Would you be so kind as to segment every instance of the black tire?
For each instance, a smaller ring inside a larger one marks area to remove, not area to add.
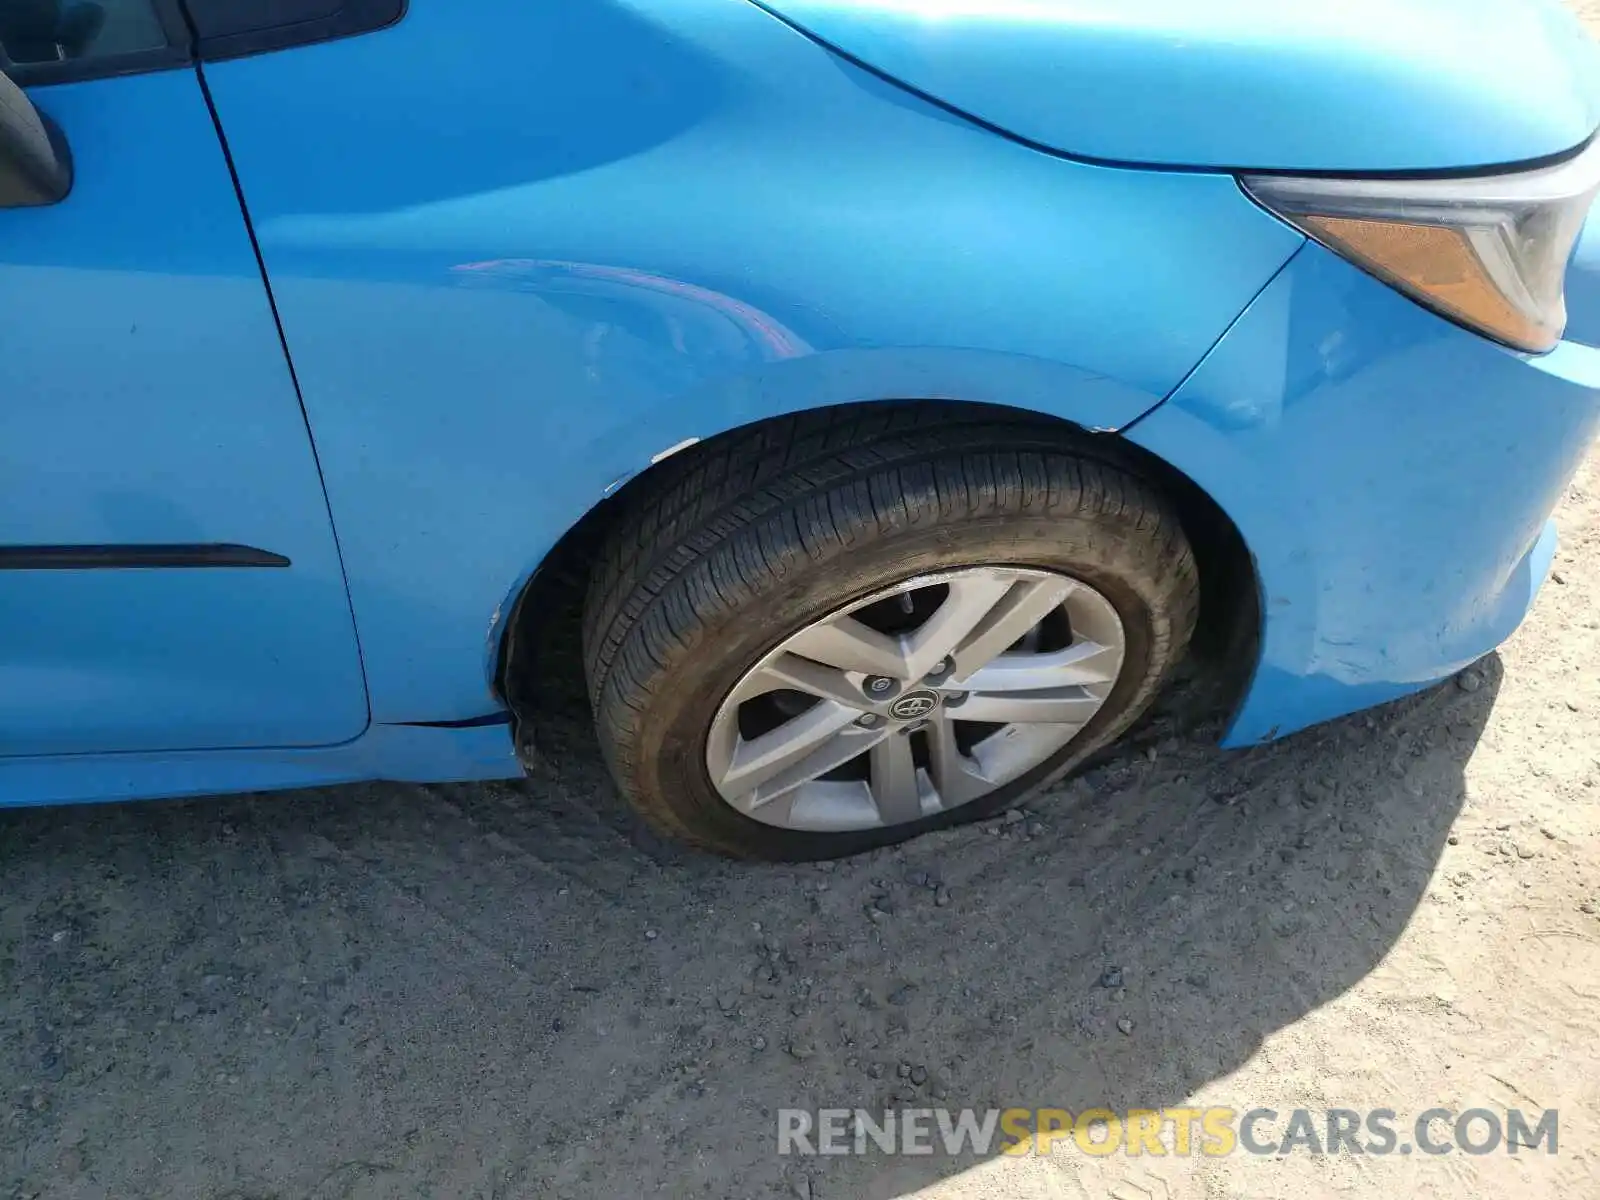
[[[654,825],[677,838],[733,856],[788,861],[833,858],[902,840],[937,827],[994,813],[1056,779],[1122,733],[1147,708],[1188,645],[1200,599],[1196,563],[1178,520],[1155,490],[1088,437],[1027,415],[979,407],[884,404],[796,416],[693,448],[626,497],[592,574],[584,621],[585,666],[602,748],[622,794]],[[740,814],[717,795],[704,764],[705,739],[718,706],[746,670],[789,633],[853,600],[934,570],[982,564],[1027,566],[1064,572],[1091,584],[1116,607],[1127,641],[1124,667],[1106,703],[1071,743],[1027,775],[972,804],[904,825],[845,833],[808,833],[767,825]]]

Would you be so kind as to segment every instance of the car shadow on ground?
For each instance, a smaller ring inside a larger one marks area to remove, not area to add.
[[[1491,655],[1469,680],[1247,752],[1216,752],[1214,725],[1183,733],[1156,721],[1131,748],[1011,815],[842,863],[782,867],[728,863],[656,840],[621,810],[600,764],[579,687],[546,698],[528,781],[478,786],[369,785],[279,796],[0,814],[0,1186],[22,1195],[182,1194],[211,1197],[550,1196],[608,1200],[646,1186],[669,1195],[891,1197],[974,1167],[974,1156],[779,1158],[777,1110],[826,1107],[1163,1107],[1236,1068],[1272,1033],[1343,993],[1384,958],[1419,903],[1464,799],[1463,771],[1493,708],[1502,669]]]

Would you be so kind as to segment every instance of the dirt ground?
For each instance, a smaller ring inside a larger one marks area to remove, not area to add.
[[[555,703],[539,742],[548,765],[523,784],[355,787],[278,796],[0,814],[0,1196],[267,1198],[708,1196],[716,1198],[1037,1197],[1600,1197],[1600,547],[1600,452],[1594,453],[1564,503],[1557,573],[1521,632],[1461,682],[1252,751],[1221,755],[1201,735],[1153,737],[1009,819],[933,836],[907,847],[825,867],[746,867],[680,851],[643,834],[617,807],[598,760],[578,687]],[[1094,1158],[1065,1147],[1048,1157],[778,1158],[774,1115],[780,1107],[980,1106],[1154,1107],[1187,1104],[1238,1108],[1559,1108],[1558,1156]]]

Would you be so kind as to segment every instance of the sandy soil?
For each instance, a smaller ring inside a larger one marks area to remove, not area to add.
[[[711,1197],[1065,1197],[1600,1196],[1600,534],[1600,453],[1593,454],[1564,503],[1558,574],[1515,639],[1460,683],[1251,752],[1221,755],[1197,736],[1161,736],[1031,805],[1026,814],[830,867],[745,867],[689,854],[651,839],[618,810],[596,756],[578,688],[555,701],[540,740],[549,766],[516,786],[353,788],[205,802],[0,814],[0,1196],[269,1198],[702,1196]],[[774,1112],[781,1107],[935,1104],[1154,1107],[1187,1103],[1237,1107],[1560,1108],[1560,1155],[1098,1160],[1070,1150],[1034,1158],[777,1158]]]

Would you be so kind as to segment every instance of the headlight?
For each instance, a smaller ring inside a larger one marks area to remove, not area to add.
[[[1566,323],[1564,288],[1568,260],[1600,187],[1600,141],[1599,137],[1576,155],[1556,164],[1513,173],[1449,179],[1244,177],[1243,188],[1259,203],[1325,245],[1439,313],[1517,349],[1543,353],[1558,344]]]

